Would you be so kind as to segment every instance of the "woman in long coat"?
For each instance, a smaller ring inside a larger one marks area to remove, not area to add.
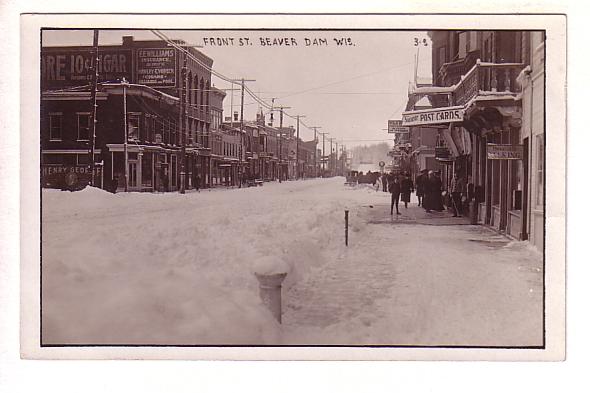
[[[442,189],[442,181],[440,177],[440,172],[437,171],[433,176],[431,185],[432,185],[431,192],[432,190],[432,203],[431,210],[442,211],[444,210],[441,193]]]
[[[410,195],[414,190],[413,182],[411,180],[407,172],[401,182],[400,188],[401,192],[401,200],[405,205],[406,210],[410,201]]]
[[[423,206],[424,208],[424,202],[425,192],[424,188],[427,177],[428,170],[424,169],[423,169],[420,174],[416,179],[416,195],[418,199],[418,206]]]

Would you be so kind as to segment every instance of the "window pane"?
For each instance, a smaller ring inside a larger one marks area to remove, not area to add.
[[[90,127],[89,128],[90,122],[90,115],[86,114],[78,114],[78,140],[89,140],[89,135],[90,135],[89,131]]]
[[[89,155],[87,154],[78,154],[77,157],[77,164],[80,165],[85,165],[89,164]]]
[[[55,115],[49,115],[49,120],[50,126],[49,124],[50,132],[50,139],[53,140],[61,140],[62,138],[62,131],[61,133],[62,127],[62,115],[53,114]]]
[[[138,140],[139,136],[139,116],[135,114],[131,114],[133,115],[129,115],[127,120],[128,126],[128,140]]]

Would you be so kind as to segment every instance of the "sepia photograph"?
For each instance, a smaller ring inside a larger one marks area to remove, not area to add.
[[[548,167],[549,145],[565,138],[565,129],[547,129],[548,94],[556,84],[548,72],[547,29],[530,24],[477,28],[397,25],[348,28],[331,25],[226,27],[112,26],[96,24],[90,27],[46,25],[38,29],[38,132],[33,152],[38,155],[39,256],[29,266],[38,276],[36,322],[32,330],[41,349],[127,348],[344,349],[445,349],[516,350],[533,355],[548,349],[548,331],[561,348],[563,319],[547,317],[562,314],[560,288],[547,270],[562,272],[564,260],[550,250],[564,246],[548,235],[548,200],[563,204],[565,193]]]

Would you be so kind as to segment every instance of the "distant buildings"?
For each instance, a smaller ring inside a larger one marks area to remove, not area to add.
[[[226,93],[212,86],[210,70],[214,60],[187,45],[188,57],[173,45],[184,46],[184,41],[165,42],[160,40],[138,41],[127,35],[120,45],[99,46],[96,119],[93,119],[92,82],[93,47],[89,46],[43,47],[41,53],[41,163],[42,183],[44,187],[80,189],[90,182],[104,189],[138,191],[171,191],[214,186],[240,186],[240,180],[255,179],[266,181],[296,177],[295,160],[290,150],[295,140],[292,128],[279,129],[264,124],[264,115],[255,121],[244,121],[243,133],[240,129],[240,119],[223,122],[223,103]],[[299,174],[309,178],[314,175],[313,142],[299,142]],[[91,136],[93,121],[96,125],[95,139]],[[95,157],[90,158],[93,144]],[[91,159],[95,163],[92,175]]]

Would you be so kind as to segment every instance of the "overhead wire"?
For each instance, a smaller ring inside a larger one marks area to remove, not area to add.
[[[256,101],[250,104],[257,103],[268,110],[272,111],[276,110],[273,105],[267,103],[242,82],[238,79],[228,77],[217,71],[203,62],[179,44],[168,37],[159,30],[151,30],[151,32],[167,43],[183,53],[202,67],[207,70],[213,75],[229,83],[241,85],[251,98]],[[279,97],[281,99],[301,94],[353,80],[371,76],[405,66],[413,62],[408,62],[376,71],[336,81],[323,85],[314,87],[296,92]],[[287,112],[283,111],[284,116],[294,119],[298,119],[298,117]],[[313,129],[304,122],[299,119],[299,124],[304,126],[308,130],[313,131]],[[390,117],[396,114],[399,109],[404,105],[402,104]],[[344,93],[332,93],[335,94],[346,94]],[[363,94],[361,92],[353,94]],[[383,94],[388,94],[384,92]]]

